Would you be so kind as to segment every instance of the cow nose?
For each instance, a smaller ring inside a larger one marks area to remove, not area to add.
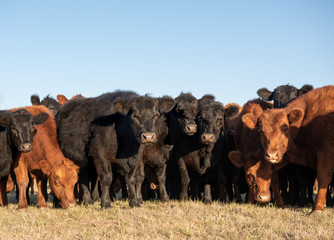
[[[270,153],[266,152],[265,155],[266,159],[272,163],[276,163],[278,160],[278,156],[279,158],[278,152],[272,153]]]
[[[271,198],[269,193],[259,193],[257,197],[257,201],[261,203],[265,203],[270,201]]]
[[[214,141],[214,136],[215,135],[211,134],[205,133],[207,134],[202,134],[202,136],[201,137],[203,142],[213,143]]]
[[[194,134],[197,130],[197,125],[195,124],[188,124],[185,129],[187,134]]]
[[[145,132],[141,134],[141,139],[142,143],[151,143],[155,142],[156,136],[156,134],[152,132]]]
[[[23,152],[28,152],[32,150],[32,144],[30,143],[24,143],[20,145],[20,150]]]
[[[73,203],[68,203],[68,205],[70,208],[74,207],[76,203],[75,202]]]

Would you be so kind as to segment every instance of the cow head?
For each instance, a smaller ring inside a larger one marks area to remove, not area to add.
[[[114,101],[116,107],[121,113],[129,115],[131,117],[132,123],[133,128],[139,142],[143,144],[156,143],[158,139],[163,131],[167,131],[167,126],[165,122],[165,114],[172,110],[175,104],[173,99],[169,97],[163,97],[158,99],[147,96],[140,96],[129,102],[121,98]]]
[[[33,138],[36,132],[35,126],[44,123],[48,119],[49,115],[46,113],[41,113],[37,115],[33,115],[24,109],[22,109],[6,114],[0,114],[0,125],[8,128],[10,141],[13,147],[19,151],[25,153],[31,151],[33,148],[32,141],[33,143]]]
[[[47,175],[49,179],[50,188],[54,194],[60,201],[60,205],[64,208],[73,207],[76,202],[74,195],[74,187],[78,179],[78,175],[79,167],[69,160],[65,158],[62,163],[56,166],[53,165],[49,162],[45,160],[40,160],[40,167],[43,173]]]
[[[199,133],[201,137],[201,142],[205,144],[214,143],[216,142],[223,130],[224,126],[225,119],[232,117],[240,110],[235,106],[231,106],[225,110],[224,106],[221,103],[214,101],[214,97],[210,95],[204,95],[198,102],[199,108],[199,112],[197,116],[197,124],[199,129]]]
[[[181,93],[175,100],[176,104],[174,108],[178,124],[181,129],[182,132],[190,136],[194,135],[197,131],[196,117],[198,113],[198,101],[195,97],[190,94]]]
[[[61,105],[58,101],[48,95],[41,101],[38,95],[32,95],[31,97],[31,101],[32,105],[43,105],[47,107],[49,109],[53,116],[55,116],[59,109],[60,109]]]
[[[237,151],[231,151],[229,154],[229,158],[234,165],[238,167],[244,167],[246,178],[247,183],[249,187],[249,198],[250,202],[256,201],[262,203],[269,202],[271,198],[270,190],[271,178],[273,171],[272,165],[268,162],[263,159],[263,153],[261,152],[251,154],[247,156],[243,156],[241,152]]]
[[[290,102],[296,98],[304,94],[313,89],[313,85],[304,85],[301,89],[297,89],[296,87],[289,85],[282,85],[278,87],[272,92],[266,88],[262,88],[257,91],[258,95],[265,100],[270,101],[274,101],[274,108],[283,108]]]
[[[300,108],[296,108],[291,111],[287,113],[284,109],[274,109],[268,110],[263,113],[259,119],[259,123],[261,140],[265,155],[265,159],[271,163],[275,164],[281,162],[284,154],[287,150],[290,136],[300,125],[304,115],[304,111]]]

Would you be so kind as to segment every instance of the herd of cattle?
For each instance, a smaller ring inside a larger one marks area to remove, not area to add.
[[[28,188],[34,178],[37,183],[37,206],[46,208],[47,196],[47,179],[54,196],[54,204],[66,208],[75,205],[77,201],[88,204],[101,199],[101,207],[111,207],[111,201],[120,190],[123,198],[128,197],[130,206],[140,206],[143,200],[159,198],[163,201],[174,199],[201,199],[206,203],[210,203],[214,200],[242,202],[241,194],[246,193],[246,201],[250,203],[264,203],[272,201],[281,208],[286,204],[295,204],[304,205],[313,202],[313,188],[318,185],[317,196],[313,205],[313,210],[323,210],[325,206],[333,206],[334,140],[334,86],[326,86],[315,89],[310,85],[304,85],[300,90],[288,84],[277,87],[273,92],[265,88],[258,90],[258,94],[261,98],[250,100],[241,107],[237,104],[229,104],[225,106],[209,94],[197,99],[189,93],[181,93],[176,99],[166,96],[157,99],[148,95],[141,96],[131,91],[117,91],[92,98],[88,98],[78,95],[69,100],[64,95],[58,95],[56,100],[48,96],[41,101],[36,94],[31,97],[32,106],[0,111],[0,205],[8,205],[7,192],[13,189],[14,182],[18,191],[18,209],[28,208],[29,195]]]

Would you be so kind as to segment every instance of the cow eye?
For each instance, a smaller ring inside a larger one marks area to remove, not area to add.
[[[34,133],[36,132],[36,130],[33,126],[33,128],[31,128],[31,132]]]
[[[222,118],[218,118],[216,122],[217,124],[221,125],[223,121],[223,119]]]
[[[160,115],[159,114],[155,114],[153,118],[155,120],[157,120],[158,119]]]
[[[281,126],[281,130],[284,135],[288,130],[288,126],[284,124],[284,125]]]

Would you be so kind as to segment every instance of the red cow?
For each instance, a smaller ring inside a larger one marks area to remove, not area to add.
[[[261,115],[264,110],[272,108],[273,105],[260,99],[256,99],[246,103],[243,108],[236,121],[235,136],[236,151],[230,151],[229,156],[230,160],[238,167],[244,167],[247,181],[249,188],[248,202],[253,202],[255,201],[263,203],[270,201],[271,197],[270,190],[270,186],[272,187],[275,201],[279,207],[284,207],[284,203],[279,192],[279,183],[276,169],[273,168],[271,164],[266,161],[263,156],[264,151],[261,144],[260,135],[256,126],[260,115]]]
[[[48,176],[50,187],[54,194],[60,201],[61,207],[66,208],[75,204],[75,199],[73,193],[73,189],[78,177],[78,167],[73,162],[66,158],[64,156],[60,149],[57,137],[57,130],[54,118],[49,110],[45,107],[41,105],[23,108],[34,115],[44,112],[50,116],[43,125],[37,125],[31,130],[36,132],[35,133],[32,152],[17,154],[14,158],[13,166],[19,190],[19,196],[18,209],[27,208],[26,189],[29,183],[28,170],[32,178],[37,178],[38,194],[37,203],[39,207],[46,207],[46,193],[42,185],[47,183],[44,181]]]
[[[282,161],[284,154],[287,154],[290,162],[314,168],[317,172],[317,177],[319,185],[319,189],[313,210],[323,210],[326,203],[326,197],[327,187],[331,180],[332,175],[334,171],[334,86],[326,86],[311,91],[291,102],[284,109],[273,109],[264,112],[260,118],[259,122],[261,133],[261,140],[264,150],[266,160],[272,164],[276,164]]]

